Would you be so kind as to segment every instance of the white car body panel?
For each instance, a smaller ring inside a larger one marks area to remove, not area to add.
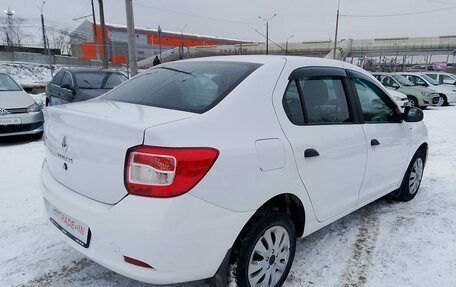
[[[115,102],[95,101],[50,108],[46,128],[46,160],[42,170],[43,194],[47,209],[54,206],[88,226],[94,235],[88,248],[84,248],[65,237],[66,241],[90,258],[123,275],[146,282],[158,284],[204,279],[213,276],[245,224],[264,203],[278,195],[291,194],[299,198],[305,210],[305,227],[302,236],[306,236],[368,203],[381,197],[397,188],[414,153],[427,139],[427,131],[424,123],[371,124],[304,126],[292,126],[281,104],[291,71],[301,67],[336,67],[355,70],[379,82],[359,67],[333,60],[298,57],[233,56],[189,60],[194,61],[237,61],[263,64],[232,91],[224,100],[207,112],[199,114]],[[164,147],[212,147],[221,152],[210,170],[197,185],[186,194],[172,198],[152,198],[128,195],[124,185],[124,165],[127,148],[143,144]],[[68,174],[62,169],[63,159],[57,155],[62,149],[63,136],[67,139],[68,150],[66,156],[74,161],[67,168],[75,170]],[[156,269],[146,269],[124,262],[123,256],[130,256],[149,264]],[[308,160],[303,154],[306,148],[316,148],[323,156]],[[369,141],[376,137],[382,146],[372,148]]]

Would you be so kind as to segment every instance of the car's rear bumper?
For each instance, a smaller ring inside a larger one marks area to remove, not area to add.
[[[0,137],[15,136],[19,135],[36,134],[43,132],[43,116],[42,112],[38,112],[34,113],[30,113],[12,114],[1,116],[3,119],[10,118],[21,118],[21,124],[9,125],[0,125]]]
[[[253,212],[240,213],[229,211],[196,198],[188,194],[170,199],[160,199],[134,196],[129,195],[115,205],[104,204],[90,199],[75,192],[58,183],[51,175],[45,162],[42,171],[42,188],[45,206],[49,216],[51,207],[56,207],[73,218],[89,226],[92,235],[89,247],[85,248],[76,243],[60,232],[61,236],[73,247],[100,264],[120,274],[140,281],[157,284],[167,284],[197,280],[213,277],[240,231]],[[153,269],[136,266],[125,262],[123,256],[127,256],[148,263]]]

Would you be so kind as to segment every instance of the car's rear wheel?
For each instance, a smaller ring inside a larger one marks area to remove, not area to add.
[[[234,265],[233,276],[238,286],[254,287],[261,286],[274,287],[282,286],[291,268],[294,257],[296,245],[296,237],[294,225],[290,216],[285,213],[276,211],[269,214],[258,216],[243,232],[236,245],[234,255]]]
[[[420,187],[425,165],[425,156],[423,151],[419,150],[414,156],[406,172],[404,177],[400,188],[395,194],[394,199],[401,201],[409,201],[413,199],[416,195]]]

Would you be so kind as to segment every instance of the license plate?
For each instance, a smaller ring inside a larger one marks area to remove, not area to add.
[[[0,125],[14,125],[21,124],[21,118],[9,118],[1,119],[0,117]]]
[[[50,221],[62,232],[77,243],[85,248],[88,248],[90,241],[91,236],[91,232],[88,226],[71,217],[58,209],[54,207],[50,207],[51,209],[50,217]]]

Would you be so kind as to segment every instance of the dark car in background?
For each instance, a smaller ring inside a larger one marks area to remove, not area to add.
[[[56,74],[46,88],[46,105],[57,105],[88,100],[99,96],[103,94],[129,79],[122,72],[114,70],[102,69],[80,68],[64,68]]]

